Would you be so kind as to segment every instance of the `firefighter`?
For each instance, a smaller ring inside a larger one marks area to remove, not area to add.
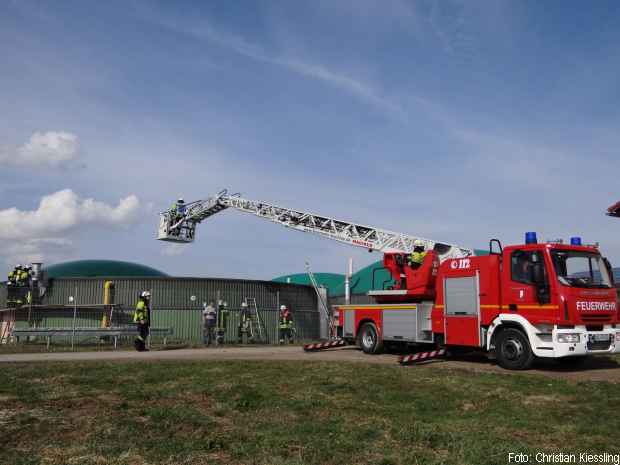
[[[183,198],[179,197],[177,201],[173,203],[169,211],[169,217],[170,227],[180,222],[184,218],[186,211],[186,206]],[[174,229],[173,232],[176,234],[180,234],[181,230],[180,226]]]
[[[203,313],[203,343],[206,345],[210,345],[213,341],[217,318],[217,313],[214,301],[210,301],[208,305],[205,303],[203,304],[204,308]]]
[[[175,223],[182,219],[186,212],[186,206],[183,198],[180,197],[176,202],[172,204],[170,211],[170,216],[174,223]]]
[[[16,265],[13,271],[13,282],[15,286],[20,286],[21,284],[22,268],[22,264],[17,264],[19,265]]]
[[[138,333],[135,340],[135,347],[137,351],[144,351],[148,350],[146,346],[150,324],[150,292],[144,290],[139,297],[134,314],[133,320],[137,325],[137,331]]]
[[[419,268],[422,264],[427,254],[425,250],[424,243],[421,239],[416,239],[414,242],[414,249],[409,258],[409,266],[414,269]]]
[[[21,306],[24,302],[26,298],[27,291],[27,287],[29,287],[29,282],[30,276],[28,272],[28,267],[19,264],[15,267],[14,274],[14,283],[12,291],[12,298],[11,300],[13,304],[17,306]]]
[[[218,302],[218,306],[216,318],[216,345],[221,345],[224,343],[227,325],[228,317],[227,303],[220,299]]]
[[[7,304],[9,307],[13,307],[17,305],[17,280],[21,269],[21,265],[16,265],[13,269],[8,275],[7,284]]]
[[[291,314],[286,305],[281,305],[280,309],[279,322],[279,344],[289,343],[293,343],[293,323],[292,319]]]
[[[186,212],[186,206],[183,198],[181,197],[177,200],[176,207],[176,211],[179,218],[184,216]]]
[[[20,287],[21,286],[25,286],[29,285],[30,274],[29,273],[29,267],[25,266],[22,266],[19,275],[18,279]]]
[[[239,315],[238,338],[238,344],[247,343],[251,337],[250,330],[250,320],[249,309],[247,304],[244,300],[241,305],[240,315]]]

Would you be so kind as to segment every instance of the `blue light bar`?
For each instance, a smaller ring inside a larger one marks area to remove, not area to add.
[[[537,244],[537,237],[536,232],[526,232],[525,237],[525,243],[528,244]]]
[[[571,245],[580,246],[582,245],[582,242],[581,237],[571,237],[570,239],[570,243]]]

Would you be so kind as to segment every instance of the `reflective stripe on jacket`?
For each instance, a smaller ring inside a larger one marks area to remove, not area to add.
[[[422,264],[427,253],[425,252],[412,252],[410,258],[411,263],[418,264]]]
[[[146,321],[148,318],[147,307],[144,301],[140,300],[137,304],[133,319],[134,322],[138,322],[141,320]]]
[[[279,327],[281,329],[289,329],[293,327],[293,323],[291,319],[285,318],[280,318],[280,322]]]

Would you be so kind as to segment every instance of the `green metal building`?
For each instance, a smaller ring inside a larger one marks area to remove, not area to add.
[[[199,343],[202,338],[202,317],[203,303],[220,299],[227,302],[229,320],[227,338],[229,343],[236,339],[241,303],[247,299],[255,302],[269,342],[277,342],[279,305],[288,305],[292,313],[299,339],[317,339],[320,335],[320,322],[316,293],[310,286],[292,283],[268,281],[209,278],[183,278],[171,277],[160,271],[144,265],[106,260],[86,260],[65,263],[44,267],[42,283],[45,289],[42,299],[43,308],[22,309],[14,316],[15,327],[68,328],[73,324],[73,306],[76,311],[76,327],[98,327],[108,324],[124,326],[131,323],[131,315],[139,295],[144,289],[152,293],[152,327],[173,329],[173,339],[185,343]],[[6,284],[0,285],[0,308],[6,307]],[[107,303],[116,305],[102,308],[107,291]]]

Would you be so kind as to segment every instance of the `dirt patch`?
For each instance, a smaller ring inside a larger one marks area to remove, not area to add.
[[[474,403],[470,402],[466,402],[462,404],[461,409],[463,411],[471,411],[476,409],[476,407]]]
[[[574,398],[569,396],[565,396],[537,395],[531,395],[533,396],[528,396],[523,399],[522,403],[527,406],[537,406],[553,404],[568,403],[574,401]]]

